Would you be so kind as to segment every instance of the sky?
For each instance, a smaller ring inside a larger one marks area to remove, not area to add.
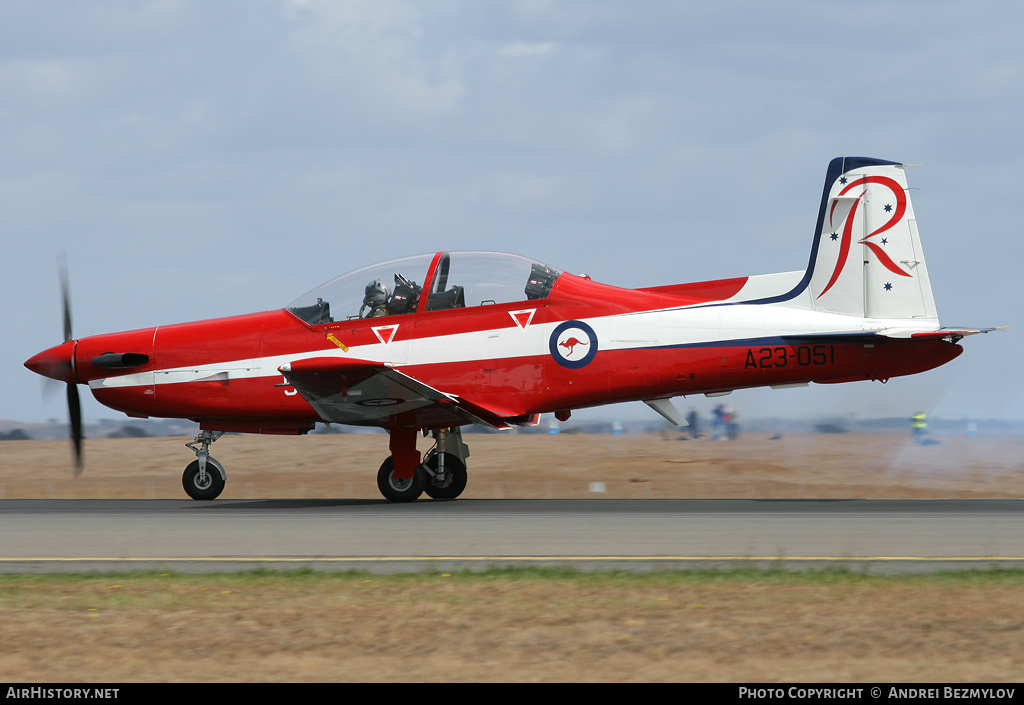
[[[909,163],[908,180],[942,324],[977,327],[1009,325],[1011,330],[965,339],[966,354],[939,369],[911,378],[786,390],[739,391],[727,399],[748,416],[908,416],[918,408],[946,418],[1024,418],[1024,381],[1015,352],[1020,324],[1023,203],[1015,184],[1024,170],[1024,4],[1013,2],[741,2],[477,0],[40,1],[9,0],[0,5],[0,288],[4,303],[0,364],[7,373],[0,419],[39,421],[66,416],[63,393],[49,394],[23,360],[63,340],[57,259],[67,258],[75,337],[280,308],[327,279],[379,261],[439,250],[493,250],[517,253],[613,285],[639,287],[804,269],[807,263],[826,166],[836,156],[866,156]],[[86,420],[122,416],[84,395]],[[639,403],[612,415],[653,414]]]

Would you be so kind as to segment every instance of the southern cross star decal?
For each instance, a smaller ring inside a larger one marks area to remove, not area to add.
[[[886,291],[891,291],[892,287],[892,284],[888,282],[884,285],[885,292]]]
[[[883,207],[886,213],[890,213],[892,210],[893,206],[891,204],[887,204]]]
[[[838,233],[836,232],[832,232],[830,236],[831,241],[836,241],[839,237]]]

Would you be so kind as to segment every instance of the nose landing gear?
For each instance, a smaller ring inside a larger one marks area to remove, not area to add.
[[[226,482],[226,473],[223,465],[213,457],[209,456],[209,446],[223,435],[224,431],[201,431],[194,441],[185,445],[196,453],[197,459],[188,465],[183,474],[182,481],[185,492],[194,500],[212,500],[219,496],[223,490]]]

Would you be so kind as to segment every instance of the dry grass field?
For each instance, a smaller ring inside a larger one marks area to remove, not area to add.
[[[1024,577],[1018,572],[892,578],[828,574],[736,574],[574,575],[530,571],[508,574],[392,576],[310,574],[89,576],[6,576],[0,579],[0,679],[11,682],[276,681],[842,681],[1019,681],[1024,669]],[[658,436],[476,435],[467,437],[472,451],[467,497],[1023,497],[1022,439],[1015,437],[941,437],[936,445],[916,446],[898,435],[746,435],[736,442],[680,441],[675,433]],[[193,456],[180,439],[87,440],[85,474],[73,479],[66,442],[27,441],[0,443],[0,497],[183,498],[179,474]],[[327,435],[298,438],[226,436],[213,449],[229,471],[225,498],[378,497],[374,475],[388,445],[381,435]]]
[[[1024,497],[1024,440],[1015,436],[938,437],[935,445],[913,445],[907,434],[792,434],[775,440],[766,434],[746,434],[736,441],[679,440],[676,432],[659,435],[506,434],[474,434],[464,437],[470,446],[468,498],[580,498],[594,495],[592,483],[603,483],[603,498],[761,498]],[[182,445],[191,438],[86,439],[84,474],[73,478],[69,444],[63,441],[24,441],[0,443],[0,498],[185,498],[179,477],[194,455]],[[377,468],[388,453],[385,435],[326,434],[302,437],[224,436],[210,450],[226,467],[229,479],[222,498],[380,498],[375,479]],[[428,449],[430,439],[420,439],[420,451]]]
[[[847,575],[775,574],[720,576],[702,574],[566,575],[530,573],[385,576],[331,574],[95,576],[76,580],[65,576],[0,576],[0,681],[13,682],[460,682],[640,682],[1018,682],[1024,669],[1024,621],[1020,609],[1024,581],[1019,574],[988,576],[915,576],[898,579]]]

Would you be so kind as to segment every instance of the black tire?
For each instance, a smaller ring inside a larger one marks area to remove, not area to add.
[[[183,489],[193,500],[212,500],[218,497],[225,487],[225,481],[215,466],[208,459],[206,471],[206,485],[199,485],[199,461],[195,460],[186,467],[182,477]]]
[[[418,465],[412,478],[394,478],[393,475],[395,470],[392,456],[388,456],[382,464],[378,472],[377,479],[378,488],[383,496],[390,502],[401,503],[413,502],[423,493],[426,482],[426,474]]]
[[[461,495],[467,485],[468,477],[466,467],[459,457],[449,453],[445,453],[445,472],[448,477],[446,484],[442,486],[433,484],[431,475],[427,474],[427,481],[424,490],[428,496],[434,499],[454,499]],[[435,454],[426,460],[426,465],[432,470],[437,470],[439,463],[439,454]]]

